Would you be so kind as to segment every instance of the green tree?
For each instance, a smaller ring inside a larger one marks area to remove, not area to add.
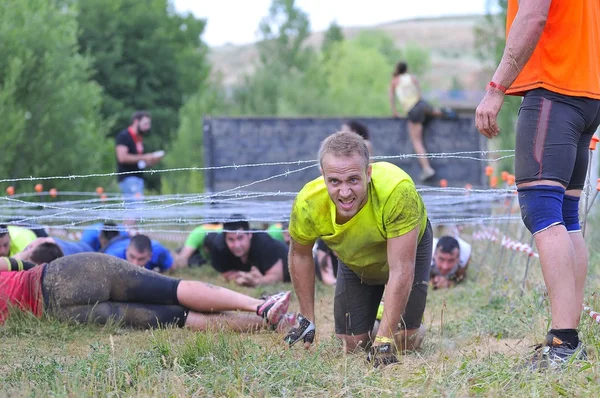
[[[507,0],[493,0],[488,2],[488,8],[493,9],[498,9],[500,12],[488,12],[483,21],[475,27],[475,47],[477,56],[491,68],[495,69],[502,57],[505,45],[506,29],[506,21],[508,2]],[[518,110],[521,102],[519,97],[510,96],[506,96],[504,104],[498,116],[498,122],[501,132],[498,137],[489,143],[503,149],[515,149],[515,143],[516,131],[515,129]],[[512,173],[514,166],[514,159],[507,159],[502,161],[500,166],[500,170],[506,170]]]
[[[342,116],[380,116],[389,115],[389,107],[387,93],[390,75],[390,64],[388,59],[375,48],[365,46],[359,41],[352,41],[337,43],[332,49],[332,55],[323,65],[327,78],[327,99],[332,105],[334,114]]]
[[[419,76],[423,76],[429,68],[431,63],[429,50],[426,49],[414,43],[408,43],[402,48],[398,48],[392,38],[384,32],[375,30],[365,30],[360,33],[352,40],[362,47],[374,49],[379,53],[385,57],[389,66],[387,75],[391,75],[393,67],[400,61],[407,62],[411,74]]]
[[[77,17],[80,28],[79,41],[82,53],[93,56],[95,73],[94,78],[104,89],[103,115],[113,122],[111,129],[104,132],[113,138],[117,131],[129,125],[132,112],[141,109],[151,111],[153,118],[153,133],[147,138],[148,149],[168,149],[173,135],[178,129],[180,107],[206,83],[210,70],[206,57],[207,49],[201,38],[206,22],[190,15],[178,15],[169,0],[74,0],[79,10]],[[156,187],[158,179],[155,175],[148,185]]]
[[[321,47],[321,51],[326,57],[330,52],[333,45],[344,40],[343,32],[340,26],[334,20],[329,26],[324,35],[323,41]]]
[[[102,103],[101,88],[91,80],[91,59],[78,53],[77,40],[78,24],[71,8],[49,0],[4,0],[0,6],[0,119],[3,123],[2,132],[2,155],[0,159],[0,175],[8,178],[82,174],[105,172],[113,153],[103,133],[106,127],[99,111]],[[44,181],[44,187],[75,191],[90,190],[102,181],[87,179]],[[17,183],[26,191],[32,191],[34,182]]]
[[[167,168],[199,168],[204,167],[203,138],[203,121],[205,116],[223,107],[224,101],[221,91],[214,87],[192,96],[181,109],[179,126],[172,146],[164,161]],[[191,170],[165,174],[161,176],[161,182],[162,192],[166,194],[183,193],[195,193],[204,191],[204,172]]]
[[[294,0],[273,0],[267,16],[262,19],[259,28],[261,38],[257,45],[259,53],[259,62],[253,75],[245,77],[244,82],[241,86],[236,88],[234,97],[241,113],[255,115],[280,115],[280,104],[287,102],[282,98],[286,87],[290,82],[290,75],[294,78],[309,68],[316,58],[315,53],[305,46],[304,42],[310,33],[310,24],[307,14],[296,5]]]
[[[302,70],[310,57],[310,50],[303,45],[310,32],[310,22],[307,14],[303,10],[296,6],[296,0],[273,0],[269,10],[269,14],[260,21],[259,30],[261,38],[257,45],[259,50],[261,63],[264,65],[276,65],[283,73],[295,68]]]
[[[404,55],[400,49],[395,44],[392,38],[384,32],[376,30],[362,30],[353,40],[354,42],[363,47],[370,48],[375,50],[386,58],[388,64],[392,65],[402,59]]]

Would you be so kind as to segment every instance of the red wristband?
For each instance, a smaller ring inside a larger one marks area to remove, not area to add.
[[[488,86],[496,89],[502,92],[502,93],[506,93],[507,88],[503,86],[492,81],[488,84]]]

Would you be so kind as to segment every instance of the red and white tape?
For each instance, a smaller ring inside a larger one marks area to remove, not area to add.
[[[589,307],[584,305],[584,311],[590,315],[590,316],[595,322],[600,323],[600,313],[594,311]]]
[[[505,235],[502,239],[502,245],[509,249],[526,253],[529,257],[539,257],[539,255],[533,251],[532,247],[528,244],[511,239]]]
[[[473,240],[489,240],[495,242],[499,240],[502,246],[509,249],[525,253],[531,257],[539,257],[539,254],[533,251],[533,249],[530,245],[526,243],[520,242],[500,233],[500,231],[496,228],[489,228],[484,230],[473,232]]]

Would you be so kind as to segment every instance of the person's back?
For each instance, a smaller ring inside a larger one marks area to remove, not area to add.
[[[404,113],[408,113],[417,103],[420,99],[420,91],[415,81],[413,76],[407,73],[405,73],[398,76],[397,77],[398,80],[395,91],[396,96],[401,105],[402,109]]]
[[[157,268],[162,272],[163,272],[171,268],[173,264],[173,259],[169,251],[157,241],[151,240],[151,258],[145,266],[146,269],[153,270]],[[125,237],[117,237],[109,242],[109,244],[103,249],[103,253],[122,259],[127,260],[127,250],[133,238]]]
[[[569,1],[553,1],[550,6],[545,27],[536,48],[531,57],[517,78],[506,91],[507,94],[521,95],[525,92],[537,88],[542,88],[565,95],[600,99],[600,2],[596,0],[571,0]],[[520,3],[516,0],[509,0],[507,15],[507,34],[509,34]]]
[[[25,271],[11,272],[0,272],[0,325],[2,325],[8,316],[10,310],[10,306],[14,305],[23,310],[33,312],[36,316],[40,316],[42,311],[41,288],[41,282],[44,266],[38,266]]]
[[[94,249],[86,243],[81,241],[77,242],[63,240],[58,238],[53,238],[54,242],[60,247],[63,252],[65,256],[79,253],[90,252],[94,252]]]

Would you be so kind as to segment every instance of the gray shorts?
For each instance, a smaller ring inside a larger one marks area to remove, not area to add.
[[[430,104],[424,100],[420,99],[415,105],[408,113],[407,116],[408,120],[413,123],[419,123],[423,124],[427,121],[429,116],[433,110]]]
[[[378,308],[383,295],[385,284],[377,285],[367,285],[346,265],[341,260],[339,261],[334,304],[335,333],[345,335],[357,335],[366,333],[371,331],[375,322]],[[433,235],[431,226],[428,220],[426,229],[417,249],[414,278],[410,295],[400,325],[403,329],[412,330],[420,327],[426,303],[432,252]]]
[[[540,88],[526,93],[520,107],[516,132],[515,161],[515,175],[517,184],[540,180],[550,180],[559,182],[569,189],[583,189],[587,172],[590,141],[600,122],[600,101],[582,97],[574,97],[556,93]]]

